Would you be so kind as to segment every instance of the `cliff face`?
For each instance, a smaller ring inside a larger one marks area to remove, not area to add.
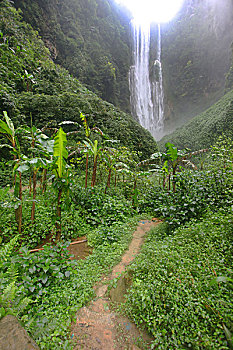
[[[138,124],[130,115],[123,112],[110,103],[104,101],[69,74],[67,70],[51,61],[48,49],[45,48],[43,41],[39,39],[38,35],[28,23],[23,22],[19,13],[11,4],[10,0],[1,0],[0,6],[0,115],[6,110],[16,127],[33,123],[36,127],[43,128],[46,124],[56,126],[63,121],[71,121],[83,126],[80,117],[81,112],[86,116],[90,127],[99,127],[110,139],[119,140],[121,145],[138,152],[142,159],[148,158],[150,154],[157,150],[156,142],[149,133]],[[3,153],[8,158],[7,149],[0,148],[0,159]],[[66,131],[70,131],[68,124]],[[72,140],[77,143],[77,138]]]
[[[125,12],[111,0],[15,0],[15,5],[21,9],[25,20],[31,24],[39,33],[52,55],[54,62],[59,64],[68,69],[70,73],[76,77],[90,89],[104,99],[116,105],[125,111],[130,111],[129,100],[128,72],[132,61],[131,52],[130,18],[129,13]],[[162,24],[162,57],[165,104],[165,131],[170,132],[207,108],[217,101],[223,94],[233,86],[233,68],[229,71],[231,63],[231,44],[233,40],[233,0],[185,0],[181,10],[174,20],[167,24]],[[152,26],[151,53],[151,68],[156,56],[155,46],[156,26]]]
[[[115,4],[113,0],[52,0],[48,1],[44,0],[14,0],[16,8],[21,8],[24,20],[32,25],[39,33],[51,53],[54,62],[59,64],[68,69],[71,74],[76,77],[91,90],[107,101],[113,103],[126,111],[130,111],[129,104],[128,71],[130,64],[129,34],[128,17],[124,15]]]
[[[169,24],[163,25],[162,44],[162,57],[164,77],[166,130],[170,131],[181,125],[213,104],[225,93],[225,79],[230,67],[231,51],[231,44],[233,41],[233,2],[230,0],[186,0],[182,9],[176,19]],[[227,84],[230,88],[230,75]]]

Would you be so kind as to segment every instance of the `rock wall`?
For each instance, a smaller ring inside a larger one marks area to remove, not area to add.
[[[231,44],[233,41],[233,2],[230,0],[186,0],[182,9],[176,18],[171,22],[162,26],[162,57],[164,77],[166,130],[171,131],[193,117],[206,109],[218,100],[225,92],[225,79],[230,67],[231,57]]]

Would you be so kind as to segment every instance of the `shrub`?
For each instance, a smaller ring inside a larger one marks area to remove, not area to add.
[[[127,300],[124,307],[137,324],[146,326],[155,338],[152,348],[159,349],[228,349],[227,339],[232,331],[233,319],[231,308],[231,301],[233,297],[232,270],[232,244],[233,216],[232,210],[227,213],[223,211],[217,213],[209,212],[201,222],[193,221],[185,227],[181,227],[171,236],[167,236],[166,223],[151,231],[141,254],[131,266],[134,276],[132,286],[127,296]]]

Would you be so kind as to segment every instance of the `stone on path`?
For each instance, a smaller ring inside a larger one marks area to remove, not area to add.
[[[39,348],[35,342],[30,338],[25,329],[21,326],[16,317],[11,315],[7,315],[2,319],[0,321],[0,350],[39,350]]]

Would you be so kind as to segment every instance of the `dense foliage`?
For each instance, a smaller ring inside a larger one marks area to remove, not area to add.
[[[129,102],[128,73],[130,64],[129,31],[128,21],[120,11],[113,1],[105,0],[80,0],[50,1],[48,2],[40,0],[30,1],[14,0],[15,5],[21,9],[25,21],[31,24],[38,31],[46,45],[49,49],[55,62],[66,68],[71,74],[79,79],[87,88],[96,93],[102,98],[120,107],[124,110],[129,112]]]
[[[81,124],[79,116],[81,112],[86,114],[89,122],[90,126],[97,126],[111,138],[120,140],[123,144],[142,153],[142,157],[146,157],[157,149],[155,142],[148,132],[146,131],[128,115],[122,112],[112,105],[102,100],[82,85],[78,80],[74,78],[64,69],[54,64],[49,58],[49,54],[41,40],[31,26],[22,21],[19,12],[14,9],[7,0],[3,0],[0,5],[1,16],[0,19],[0,75],[1,79],[0,106],[1,111],[7,110],[9,114],[16,126],[24,124],[30,125],[31,121],[38,127],[44,127],[46,123],[50,122],[54,119],[58,123],[67,120],[75,121]]]
[[[128,223],[120,224],[110,231],[119,238],[113,242],[105,241],[95,249],[92,254],[84,260],[74,261],[71,262],[67,250],[67,244],[50,247],[45,247],[44,251],[36,253],[29,253],[27,249],[23,248],[20,250],[22,254],[12,253],[13,247],[11,249],[0,251],[1,277],[0,289],[3,294],[5,299],[8,300],[14,296],[10,304],[10,311],[20,316],[26,328],[38,343],[41,349],[72,349],[69,331],[71,323],[78,309],[87,303],[94,295],[93,286],[101,276],[101,274],[109,272],[110,268],[119,261],[119,258],[128,245],[133,230],[135,226],[135,220],[130,219]],[[7,302],[3,303],[0,298],[0,318],[9,312]],[[22,304],[22,300],[26,304],[26,308],[18,310],[18,305]],[[12,291],[14,285],[14,295]]]
[[[20,13],[6,0],[0,2],[1,17],[0,22],[0,108],[3,113],[0,122],[1,151],[0,200],[0,319],[10,313],[17,317],[42,349],[72,349],[71,325],[77,311],[94,297],[94,284],[118,262],[128,245],[138,220],[138,215],[160,217],[165,222],[149,233],[141,254],[129,268],[132,282],[124,309],[137,324],[145,327],[154,336],[150,349],[231,349],[233,328],[232,304],[233,192],[233,144],[232,139],[233,95],[232,90],[217,104],[177,132],[176,145],[167,142],[161,152],[157,152],[156,143],[148,133],[130,118],[112,105],[103,101],[62,68],[54,64],[49,58],[49,53],[35,31],[21,20]],[[70,259],[70,241],[84,235],[90,248],[88,255],[84,260]],[[87,4],[101,3],[93,0]],[[192,153],[187,147],[198,151]],[[49,5],[41,0],[40,4]],[[207,146],[211,149],[200,149]]]
[[[231,341],[229,335],[232,330],[233,319],[232,310],[233,287],[232,270],[232,228],[233,218],[232,211],[221,210],[217,213],[209,212],[202,221],[192,221],[187,225],[175,231],[172,236],[167,236],[165,224],[151,231],[141,254],[130,268],[134,276],[133,284],[127,296],[126,307],[130,315],[137,324],[146,326],[154,337],[152,349],[228,349]]]
[[[170,142],[174,143],[177,147],[181,149],[186,148],[193,150],[197,150],[203,148],[207,148],[214,144],[217,138],[223,133],[232,138],[233,132],[233,124],[232,126],[233,118],[233,92],[232,90],[225,95],[215,104],[208,109],[208,110],[197,116],[180,128],[177,128],[174,132],[169,135],[165,136],[159,143],[160,148],[163,149],[166,142]]]

